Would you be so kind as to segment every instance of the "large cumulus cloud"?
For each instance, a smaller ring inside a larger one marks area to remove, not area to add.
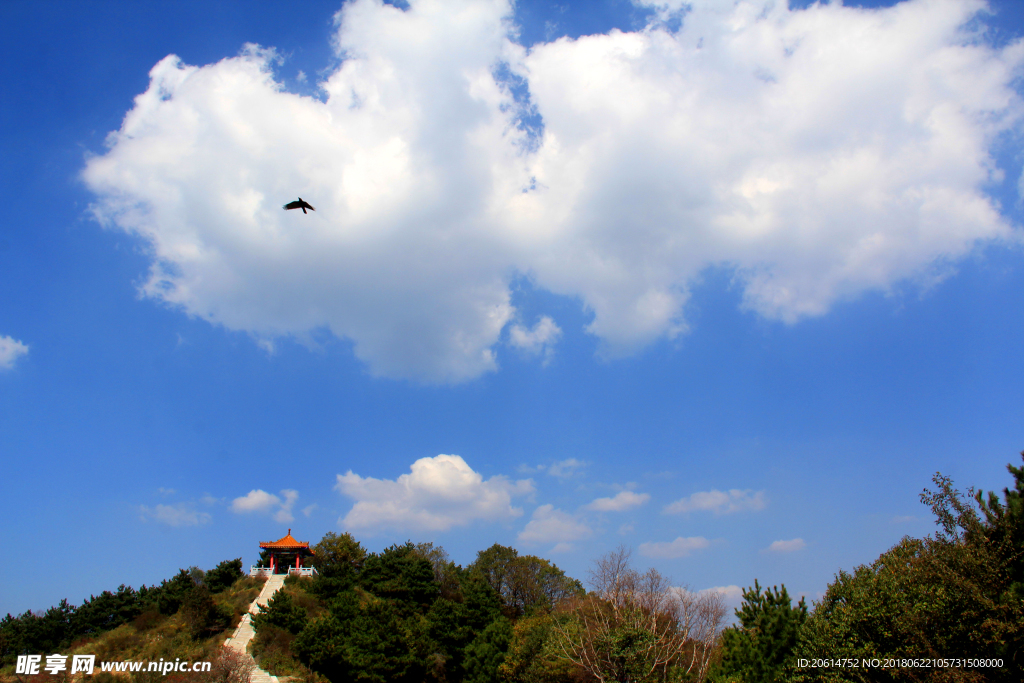
[[[344,528],[372,532],[389,529],[402,531],[409,530],[436,532],[467,525],[480,520],[491,521],[514,518],[522,515],[522,509],[512,506],[512,497],[534,492],[531,479],[512,481],[502,476],[494,476],[486,480],[469,466],[461,456],[442,454],[432,458],[425,457],[413,462],[409,473],[392,480],[363,477],[351,471],[337,477],[336,489],[356,501],[352,508],[339,522]]]
[[[152,68],[150,89],[139,96],[103,155],[90,159],[84,172],[100,221],[139,234],[152,248],[153,265],[143,293],[206,319],[268,340],[324,328],[352,343],[373,374],[441,382],[467,380],[496,367],[494,347],[515,317],[508,282],[522,273],[550,291],[579,297],[595,316],[588,330],[603,340],[603,354],[614,356],[687,329],[683,315],[689,286],[709,265],[732,268],[744,290],[745,305],[765,316],[788,321],[825,312],[835,301],[908,279],[932,278],[981,243],[1019,238],[982,188],[998,176],[992,149],[1001,133],[1020,127],[1021,101],[1012,86],[1024,58],[1019,42],[996,49],[966,27],[985,4],[958,0],[915,0],[875,12],[826,4],[792,12],[778,1],[695,1],[675,33],[657,20],[642,31],[562,39],[525,50],[509,38],[511,7],[503,0],[413,0],[406,12],[372,0],[353,0],[337,14],[340,67],[323,82],[324,101],[287,92],[273,79],[273,51],[250,47],[239,56],[203,67],[185,66],[172,55]],[[499,73],[523,78],[544,131],[532,141],[517,123],[527,105],[513,97]],[[306,217],[279,208],[299,194],[318,208]],[[679,8],[651,2],[665,19]]]

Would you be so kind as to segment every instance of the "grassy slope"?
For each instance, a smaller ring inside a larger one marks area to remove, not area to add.
[[[232,587],[213,597],[215,603],[225,608],[232,615],[230,627],[224,631],[208,634],[203,640],[194,640],[189,635],[181,614],[166,616],[153,611],[141,614],[130,624],[126,624],[96,637],[77,641],[58,654],[68,655],[68,668],[73,654],[96,654],[96,673],[86,679],[93,683],[102,683],[106,680],[124,680],[128,678],[127,673],[118,677],[99,673],[99,661],[151,661],[180,659],[184,661],[214,661],[219,653],[219,649],[237,626],[242,616],[259,594],[264,580],[246,577],[238,580]],[[0,669],[0,681],[13,683],[22,680],[33,683],[47,683],[71,679],[61,673],[55,676],[43,672],[39,675],[19,678],[14,671],[14,665]],[[148,676],[135,674],[132,681],[145,681]],[[172,677],[158,675],[153,678],[168,682]],[[53,653],[32,653],[45,655]]]

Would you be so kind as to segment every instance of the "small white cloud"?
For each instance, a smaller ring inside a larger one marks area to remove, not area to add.
[[[158,490],[159,493],[164,496],[173,495],[177,490],[170,488],[159,487]]]
[[[296,490],[286,489],[281,492],[284,497],[281,507],[274,515],[275,520],[282,523],[294,521],[294,518],[291,512],[293,506],[299,496]]]
[[[769,547],[764,550],[764,552],[786,553],[800,550],[806,547],[806,544],[802,538],[796,538],[789,540],[778,540],[771,543]]]
[[[9,336],[0,336],[0,370],[8,370],[12,369],[19,358],[27,354],[29,350],[29,346]]]
[[[306,517],[310,517],[310,516],[319,506],[315,503],[303,508],[302,512]]]
[[[696,591],[698,595],[713,593],[717,593],[721,595],[726,606],[731,609],[735,609],[741,606],[743,599],[743,588],[737,585],[730,585],[726,586],[717,586]]]
[[[571,458],[553,463],[548,469],[548,474],[560,478],[568,478],[573,476],[589,464],[575,458]]]
[[[638,494],[632,491],[625,490],[620,492],[614,497],[597,498],[584,508],[595,511],[613,512],[624,511],[642,505],[650,499],[650,494]]]
[[[766,504],[765,491],[758,491],[733,489],[726,492],[715,490],[703,492],[697,492],[688,497],[676,501],[666,506],[663,510],[663,514],[674,514],[698,511],[711,511],[717,514],[726,514],[744,511],[755,511],[763,509]]]
[[[635,530],[634,524],[628,523],[629,524],[624,524],[619,527],[618,533],[622,535],[632,534]]]
[[[301,83],[302,83],[306,82],[307,78],[307,76],[304,71],[300,70],[297,73],[296,80]]]
[[[263,512],[267,511],[273,507],[281,504],[280,498],[261,489],[254,489],[245,496],[234,499],[230,508],[234,512]]]
[[[208,513],[196,511],[191,503],[178,503],[170,505],[157,504],[153,509],[146,506],[140,506],[141,518],[145,521],[149,520],[175,527],[190,526],[196,526],[210,522],[212,516]]]
[[[479,520],[501,520],[522,515],[522,509],[511,506],[512,497],[530,493],[534,490],[532,480],[511,481],[503,476],[494,476],[486,481],[459,456],[442,454],[435,457],[422,458],[413,463],[410,473],[401,475],[395,480],[364,478],[350,471],[337,477],[336,489],[357,502],[339,523],[347,529],[370,531],[389,529],[404,531],[444,531],[457,526],[465,526]]]
[[[531,520],[517,536],[518,540],[524,543],[533,544],[556,543],[561,544],[589,537],[593,532],[582,520],[559,509],[555,509],[553,505],[547,504],[539,507],[534,511]]]
[[[283,498],[259,489],[254,489],[245,496],[236,498],[232,501],[230,508],[235,513],[269,512],[275,508],[274,519],[279,522],[286,522],[293,521],[292,509],[299,496],[297,491],[288,488],[280,492]]]
[[[573,544],[562,542],[560,542],[553,547],[549,552],[552,553],[558,553],[558,554],[571,552],[575,550],[575,546]]]
[[[549,363],[554,353],[554,345],[561,336],[562,331],[554,321],[549,316],[543,316],[530,331],[519,324],[511,326],[509,334],[509,344],[531,355],[543,355],[545,364]]]
[[[896,516],[892,517],[890,521],[894,524],[904,524],[916,521],[919,519],[915,516],[911,515],[905,515],[901,516]]]
[[[699,594],[716,593],[720,594],[728,601],[734,601],[739,602],[742,598],[743,588],[737,585],[729,585],[727,586],[718,586],[705,589],[698,591]]]
[[[676,558],[685,557],[698,550],[704,549],[710,545],[710,541],[703,537],[678,537],[672,542],[643,543],[639,547],[640,553],[648,557],[663,558]]]

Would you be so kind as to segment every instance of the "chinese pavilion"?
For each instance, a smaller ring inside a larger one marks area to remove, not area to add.
[[[250,575],[257,576],[276,574],[294,574],[308,576],[316,574],[315,567],[303,567],[303,559],[316,555],[307,542],[299,542],[291,534],[291,528],[285,536],[277,541],[259,543],[259,548],[269,551],[269,568],[251,567]]]

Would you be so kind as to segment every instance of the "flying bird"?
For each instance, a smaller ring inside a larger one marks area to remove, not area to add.
[[[315,211],[315,208],[308,203],[303,200],[300,196],[297,201],[293,201],[283,206],[284,210],[300,209],[300,207],[305,215],[307,213],[306,209]]]

